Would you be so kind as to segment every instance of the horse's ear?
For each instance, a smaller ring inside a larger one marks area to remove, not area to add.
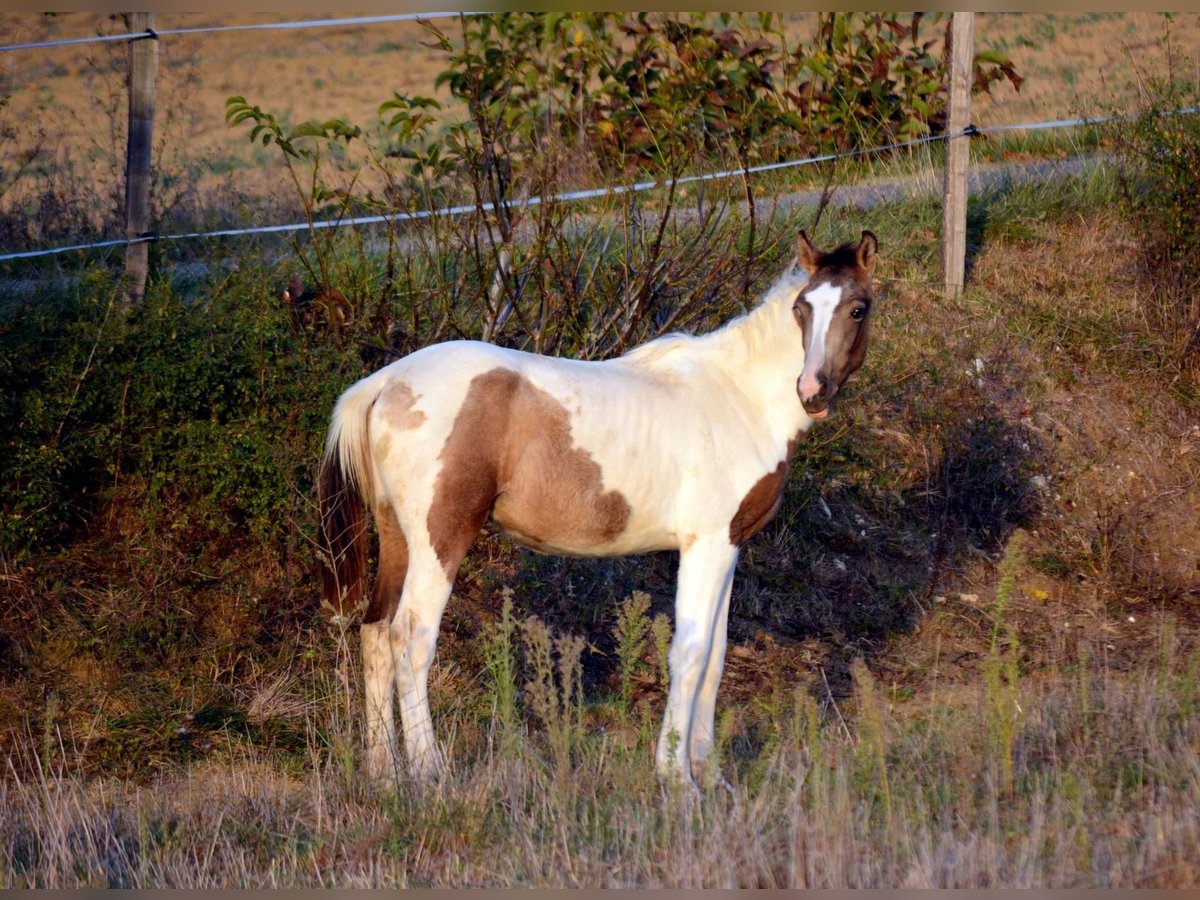
[[[856,249],[856,260],[859,267],[869,278],[873,272],[877,259],[878,243],[874,234],[868,230],[863,230],[859,243]]]
[[[801,229],[797,241],[797,259],[806,271],[811,275],[818,269],[822,254],[810,241],[805,231]]]

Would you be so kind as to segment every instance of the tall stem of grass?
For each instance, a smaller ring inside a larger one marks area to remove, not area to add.
[[[858,744],[860,763],[866,776],[875,783],[883,804],[885,834],[890,835],[892,830],[892,800],[887,765],[887,738],[883,710],[874,679],[865,663],[859,658],[852,663],[851,672],[859,705]]]
[[[620,682],[620,699],[622,714],[628,720],[631,706],[633,677],[638,667],[643,665],[642,659],[647,649],[651,625],[647,615],[650,604],[650,596],[642,591],[635,591],[619,606],[614,632],[617,643],[617,652]]]
[[[548,627],[535,615],[524,621],[522,628],[526,656],[531,676],[525,687],[525,694],[534,713],[544,723],[559,784],[564,786],[569,782],[573,750],[582,734],[581,660],[584,640],[576,636],[553,637]],[[557,667],[554,661],[555,650],[558,656]]]
[[[517,697],[515,648],[513,638],[516,628],[516,623],[513,617],[513,590],[507,587],[502,590],[503,602],[500,621],[488,632],[484,642],[484,665],[490,677],[494,701],[493,725],[503,751],[513,750],[519,726],[516,702]]]
[[[1023,712],[1018,701],[1020,644],[1015,628],[1005,617],[1016,583],[1017,575],[1025,561],[1026,533],[1017,530],[1010,539],[1000,566],[1000,577],[993,614],[994,622],[989,654],[984,667],[989,747],[994,761],[999,762],[1001,791],[1006,798],[1013,793],[1013,753],[1017,736],[1023,723]],[[1001,637],[1003,631],[1005,638],[1002,644]]]

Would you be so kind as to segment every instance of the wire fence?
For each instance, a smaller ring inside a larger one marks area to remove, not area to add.
[[[162,234],[152,234],[19,252],[0,254],[0,261],[28,259],[89,250],[126,246],[157,241],[175,241],[286,233],[415,221],[480,212],[494,212],[496,207],[491,203],[459,205],[411,212],[398,211],[394,213],[252,227]],[[680,177],[673,182],[679,185],[738,177],[890,152],[924,145],[994,132],[1074,127],[1099,124],[1129,116],[1091,119],[1078,119],[984,127],[971,126],[956,133],[928,136],[907,141],[858,149],[842,153],[828,154],[740,168]],[[548,202],[572,202],[653,190],[667,183],[660,180],[648,180],[632,184],[578,190],[514,201],[513,206],[533,207]]]
[[[91,250],[132,246],[136,244],[286,233],[415,221],[480,212],[494,212],[496,207],[491,202],[451,206],[435,209],[251,227],[161,234],[156,233],[48,248],[0,254],[0,262],[44,257]],[[680,177],[673,181],[677,185],[726,179],[896,151],[922,145],[993,133],[1032,131],[1090,126],[1135,119],[1137,113],[1093,118],[1084,117],[981,127],[973,125],[959,131],[855,150]],[[430,12],[239,25],[168,29],[29,43],[0,45],[0,52],[165,36],[252,30],[291,30],[328,27],[356,26],[485,14],[470,12]],[[550,202],[572,202],[653,190],[667,183],[661,180],[650,180],[627,185],[608,186],[526,198],[513,202],[514,206],[531,207]],[[1167,112],[1173,114],[1196,113],[1198,107]]]
[[[358,26],[420,20],[432,20],[471,15],[482,15],[487,13],[473,12],[428,12],[356,17],[292,21],[225,26],[206,26],[187,28],[161,29],[106,35],[97,35],[68,39],[0,45],[0,52],[39,49],[88,44],[140,40],[148,37],[159,38],[166,36],[264,30],[301,30],[315,28]]]
[[[154,234],[0,255],[0,261],[32,258],[63,253],[152,242],[281,233],[424,220],[440,217],[462,215],[477,211],[495,212],[495,204],[467,204],[410,212],[398,211],[394,213],[275,225],[170,234]],[[740,169],[681,176],[673,180],[676,185],[717,180],[838,160],[891,151],[965,136],[975,132],[968,130],[959,134],[930,136],[894,144],[884,145],[836,154],[831,154],[766,164]],[[549,202],[570,202],[649,191],[667,184],[661,180],[648,180],[632,184],[577,190],[546,196],[536,196],[514,201],[512,205],[529,208]]]

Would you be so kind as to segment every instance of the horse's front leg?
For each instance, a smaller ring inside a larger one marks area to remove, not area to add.
[[[706,668],[696,699],[689,745],[689,754],[693,776],[708,784],[721,778],[719,771],[707,771],[708,757],[716,739],[715,716],[717,694],[723,673],[727,644],[728,617],[733,579],[731,566],[730,576],[725,582],[725,590],[718,607]]]
[[[677,590],[675,632],[669,657],[670,685],[664,719],[657,748],[656,763],[660,777],[692,782],[692,759],[703,759],[713,741],[713,711],[723,663],[727,612],[738,548],[731,544],[726,533],[695,540],[681,552]],[[700,699],[711,683],[711,698]]]

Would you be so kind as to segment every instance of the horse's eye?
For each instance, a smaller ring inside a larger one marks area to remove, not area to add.
[[[852,309],[850,315],[855,321],[864,319],[867,313],[867,308],[859,306]]]

